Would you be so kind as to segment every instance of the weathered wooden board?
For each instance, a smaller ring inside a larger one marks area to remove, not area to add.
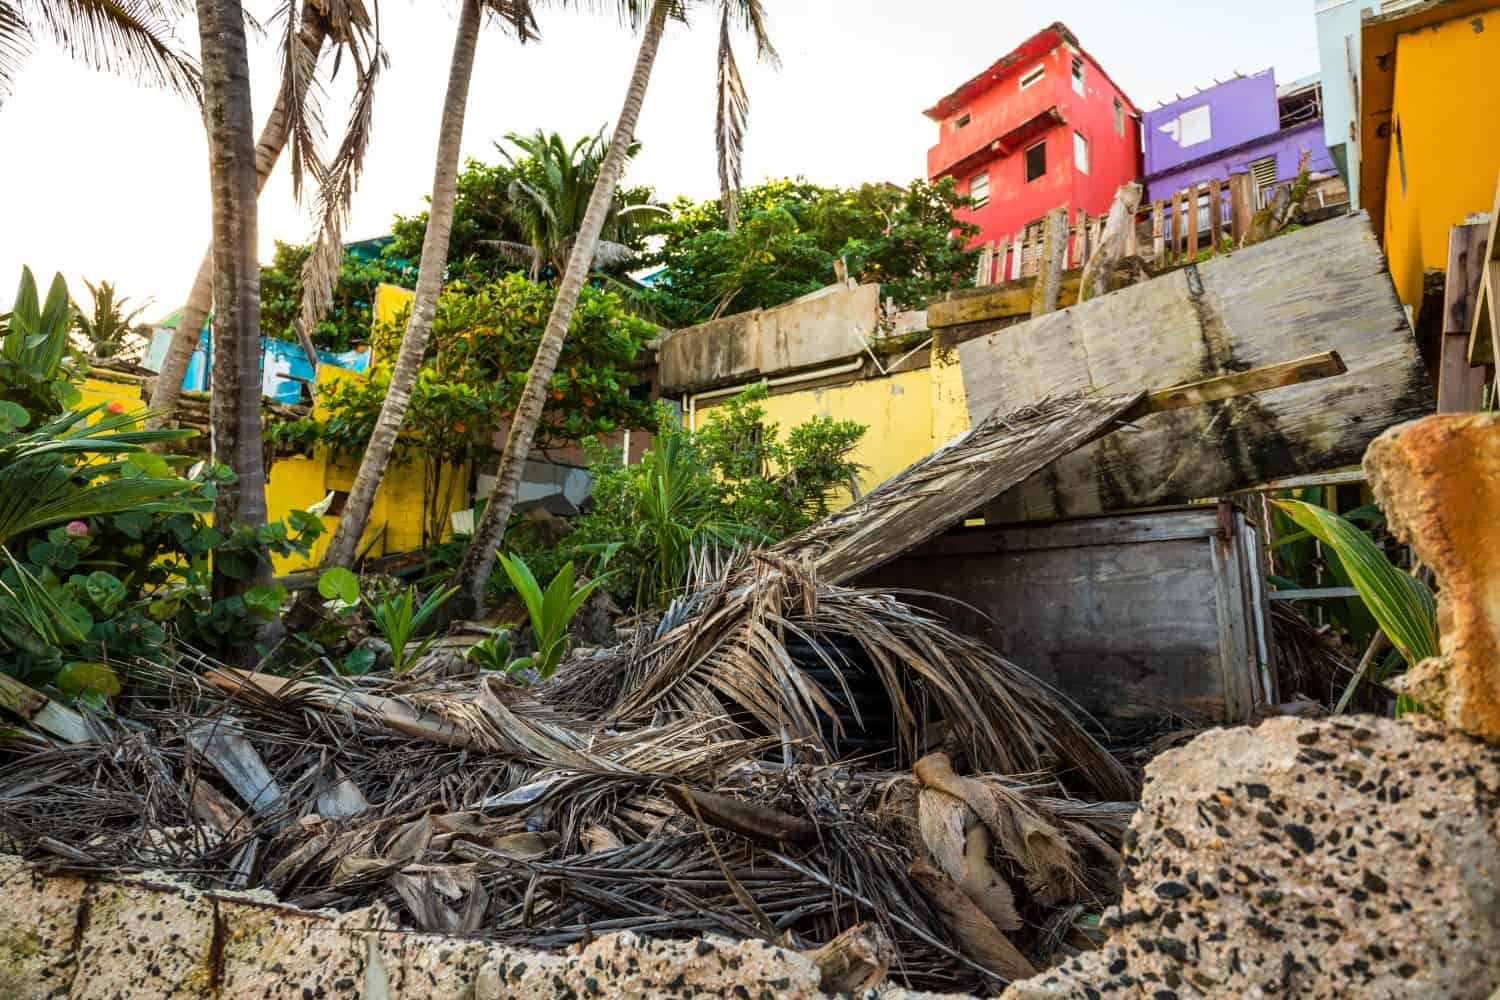
[[[1322,224],[963,343],[958,347],[971,421],[1076,390],[1111,394],[1149,389],[1271,365],[1324,351],[1338,351],[1349,371],[1341,376],[1143,418],[1135,430],[1117,433],[1066,456],[1000,497],[985,515],[992,521],[1040,519],[1171,504],[1223,494],[1278,478],[1357,464],[1370,440],[1388,426],[1431,412],[1434,393],[1367,219],[1363,214]]]
[[[1250,545],[1220,545],[1215,507],[1029,526],[966,528],[944,534],[858,581],[861,586],[916,588],[958,601],[907,598],[930,606],[959,630],[991,644],[1005,656],[1073,699],[1109,728],[1120,729],[1169,716],[1241,722],[1270,697],[1261,680],[1271,673],[1261,651],[1271,649],[1264,634],[1266,616],[1255,611],[1255,596],[1243,583],[1252,571]],[[1228,528],[1238,540],[1248,531],[1241,515],[1233,514]]]

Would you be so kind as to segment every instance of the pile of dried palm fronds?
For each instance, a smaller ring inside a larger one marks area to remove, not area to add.
[[[991,989],[1091,942],[1080,926],[1117,893],[1118,844],[1137,789],[1133,777],[1093,739],[1077,707],[987,647],[889,593],[838,586],[957,520],[1061,454],[1116,425],[1137,397],[1056,400],[989,421],[848,509],[784,544],[721,566],[625,646],[578,660],[534,691],[495,676],[415,671],[404,679],[287,678],[230,670],[186,652],[126,669],[130,683],[108,718],[75,719],[67,730],[0,730],[0,846],[85,872],[162,868],[215,888],[266,887],[292,903],[347,909],[383,901],[418,928],[556,948],[611,931],[751,936],[826,954],[867,924],[886,953],[859,959],[914,986]]]
[[[1070,797],[1102,788],[1129,799],[1131,783],[1055,695],[1003,660],[887,596],[820,586],[785,566],[762,565],[762,582],[748,606],[720,587],[665,618],[656,637],[566,671],[592,670],[594,683],[526,690],[493,675],[425,680],[289,679],[228,670],[187,654],[166,665],[138,663],[113,718],[91,719],[94,741],[65,745],[25,728],[0,747],[0,846],[85,873],[161,868],[214,888],[266,887],[292,903],[349,909],[381,900],[418,928],[544,947],[560,947],[613,931],[750,936],[813,950],[861,923],[878,927],[892,977],[921,987],[990,988],[1088,942],[1076,926],[1114,897],[1118,841],[1132,806]],[[863,759],[835,758],[829,693],[811,681],[786,648],[800,635],[838,675],[862,654],[890,688],[900,745]]]

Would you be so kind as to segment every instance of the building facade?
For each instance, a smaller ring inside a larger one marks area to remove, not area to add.
[[[1215,180],[1227,182],[1232,174],[1250,174],[1256,208],[1264,207],[1277,189],[1295,180],[1303,152],[1309,154],[1309,169],[1314,178],[1327,182],[1337,178],[1336,167],[1324,141],[1319,82],[1315,76],[1278,89],[1272,70],[1248,76],[1239,76],[1144,114],[1146,199],[1171,201],[1178,192]],[[1348,203],[1341,180],[1321,196],[1322,206],[1337,209]],[[1200,229],[1208,228],[1206,201],[1200,207]]]
[[[1447,271],[1451,230],[1473,214],[1492,211],[1500,166],[1500,97],[1495,86],[1500,67],[1500,4],[1494,0],[1431,0],[1415,4],[1381,6],[1385,13],[1366,16],[1362,24],[1360,170],[1361,197],[1387,257],[1398,295],[1416,316],[1420,316],[1426,273]]]
[[[1314,0],[1315,20],[1320,67],[1325,143],[1349,192],[1351,210],[1357,211],[1361,204],[1359,194],[1359,94],[1361,19],[1365,12],[1377,10],[1379,3],[1372,0]]]
[[[927,153],[928,179],[955,178],[959,191],[973,197],[976,205],[959,216],[979,227],[975,245],[1012,241],[1040,222],[1049,210],[1068,205],[1071,213],[1104,214],[1119,186],[1139,177],[1140,141],[1138,109],[1064,25],[1057,22],[1032,36],[981,73],[935,103],[924,113],[940,127],[938,141]]]

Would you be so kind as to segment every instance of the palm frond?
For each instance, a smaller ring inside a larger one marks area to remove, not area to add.
[[[362,173],[372,131],[375,86],[386,59],[377,35],[368,59],[356,58],[359,81],[346,131],[332,162],[326,167],[319,165],[319,189],[318,200],[321,222],[314,248],[303,267],[303,299],[301,318],[305,330],[313,331],[332,304],[335,287],[341,272],[343,257],[342,235],[352,204],[352,199]]]
[[[19,76],[23,65],[33,48],[33,39],[21,11],[14,0],[0,0],[0,107],[13,92],[16,80]]]
[[[20,0],[9,7],[13,13],[19,12],[31,33],[43,32],[71,55],[91,67],[138,80],[143,83],[166,89],[201,103],[201,76],[198,63],[175,39],[169,18],[178,5],[160,0]]]
[[[317,81],[316,70],[322,39],[322,29],[307,23],[308,18],[319,16],[312,3],[301,0],[284,0],[274,16],[285,24],[281,33],[280,52],[282,75],[278,104],[288,118],[286,144],[294,197],[300,201],[306,171],[318,158],[318,148],[325,134],[321,108],[321,87]],[[308,35],[315,36],[317,40],[308,45]]]
[[[737,228],[739,194],[742,186],[743,164],[743,150],[749,110],[748,96],[734,55],[730,32],[732,8],[727,2],[722,11],[718,61],[715,141],[723,211],[731,233]]]

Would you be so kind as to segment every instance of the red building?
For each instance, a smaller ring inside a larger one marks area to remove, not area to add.
[[[975,244],[1007,241],[1016,246],[1031,226],[1036,233],[1048,210],[1068,205],[1071,225],[1083,211],[1092,216],[1106,213],[1119,186],[1140,177],[1141,147],[1138,109],[1060,21],[1042,30],[924,112],[941,128],[938,143],[928,151],[928,175],[931,180],[954,176],[960,192],[971,194],[978,205],[961,216],[980,227]],[[998,278],[1017,275],[1018,261],[1012,261]]]

